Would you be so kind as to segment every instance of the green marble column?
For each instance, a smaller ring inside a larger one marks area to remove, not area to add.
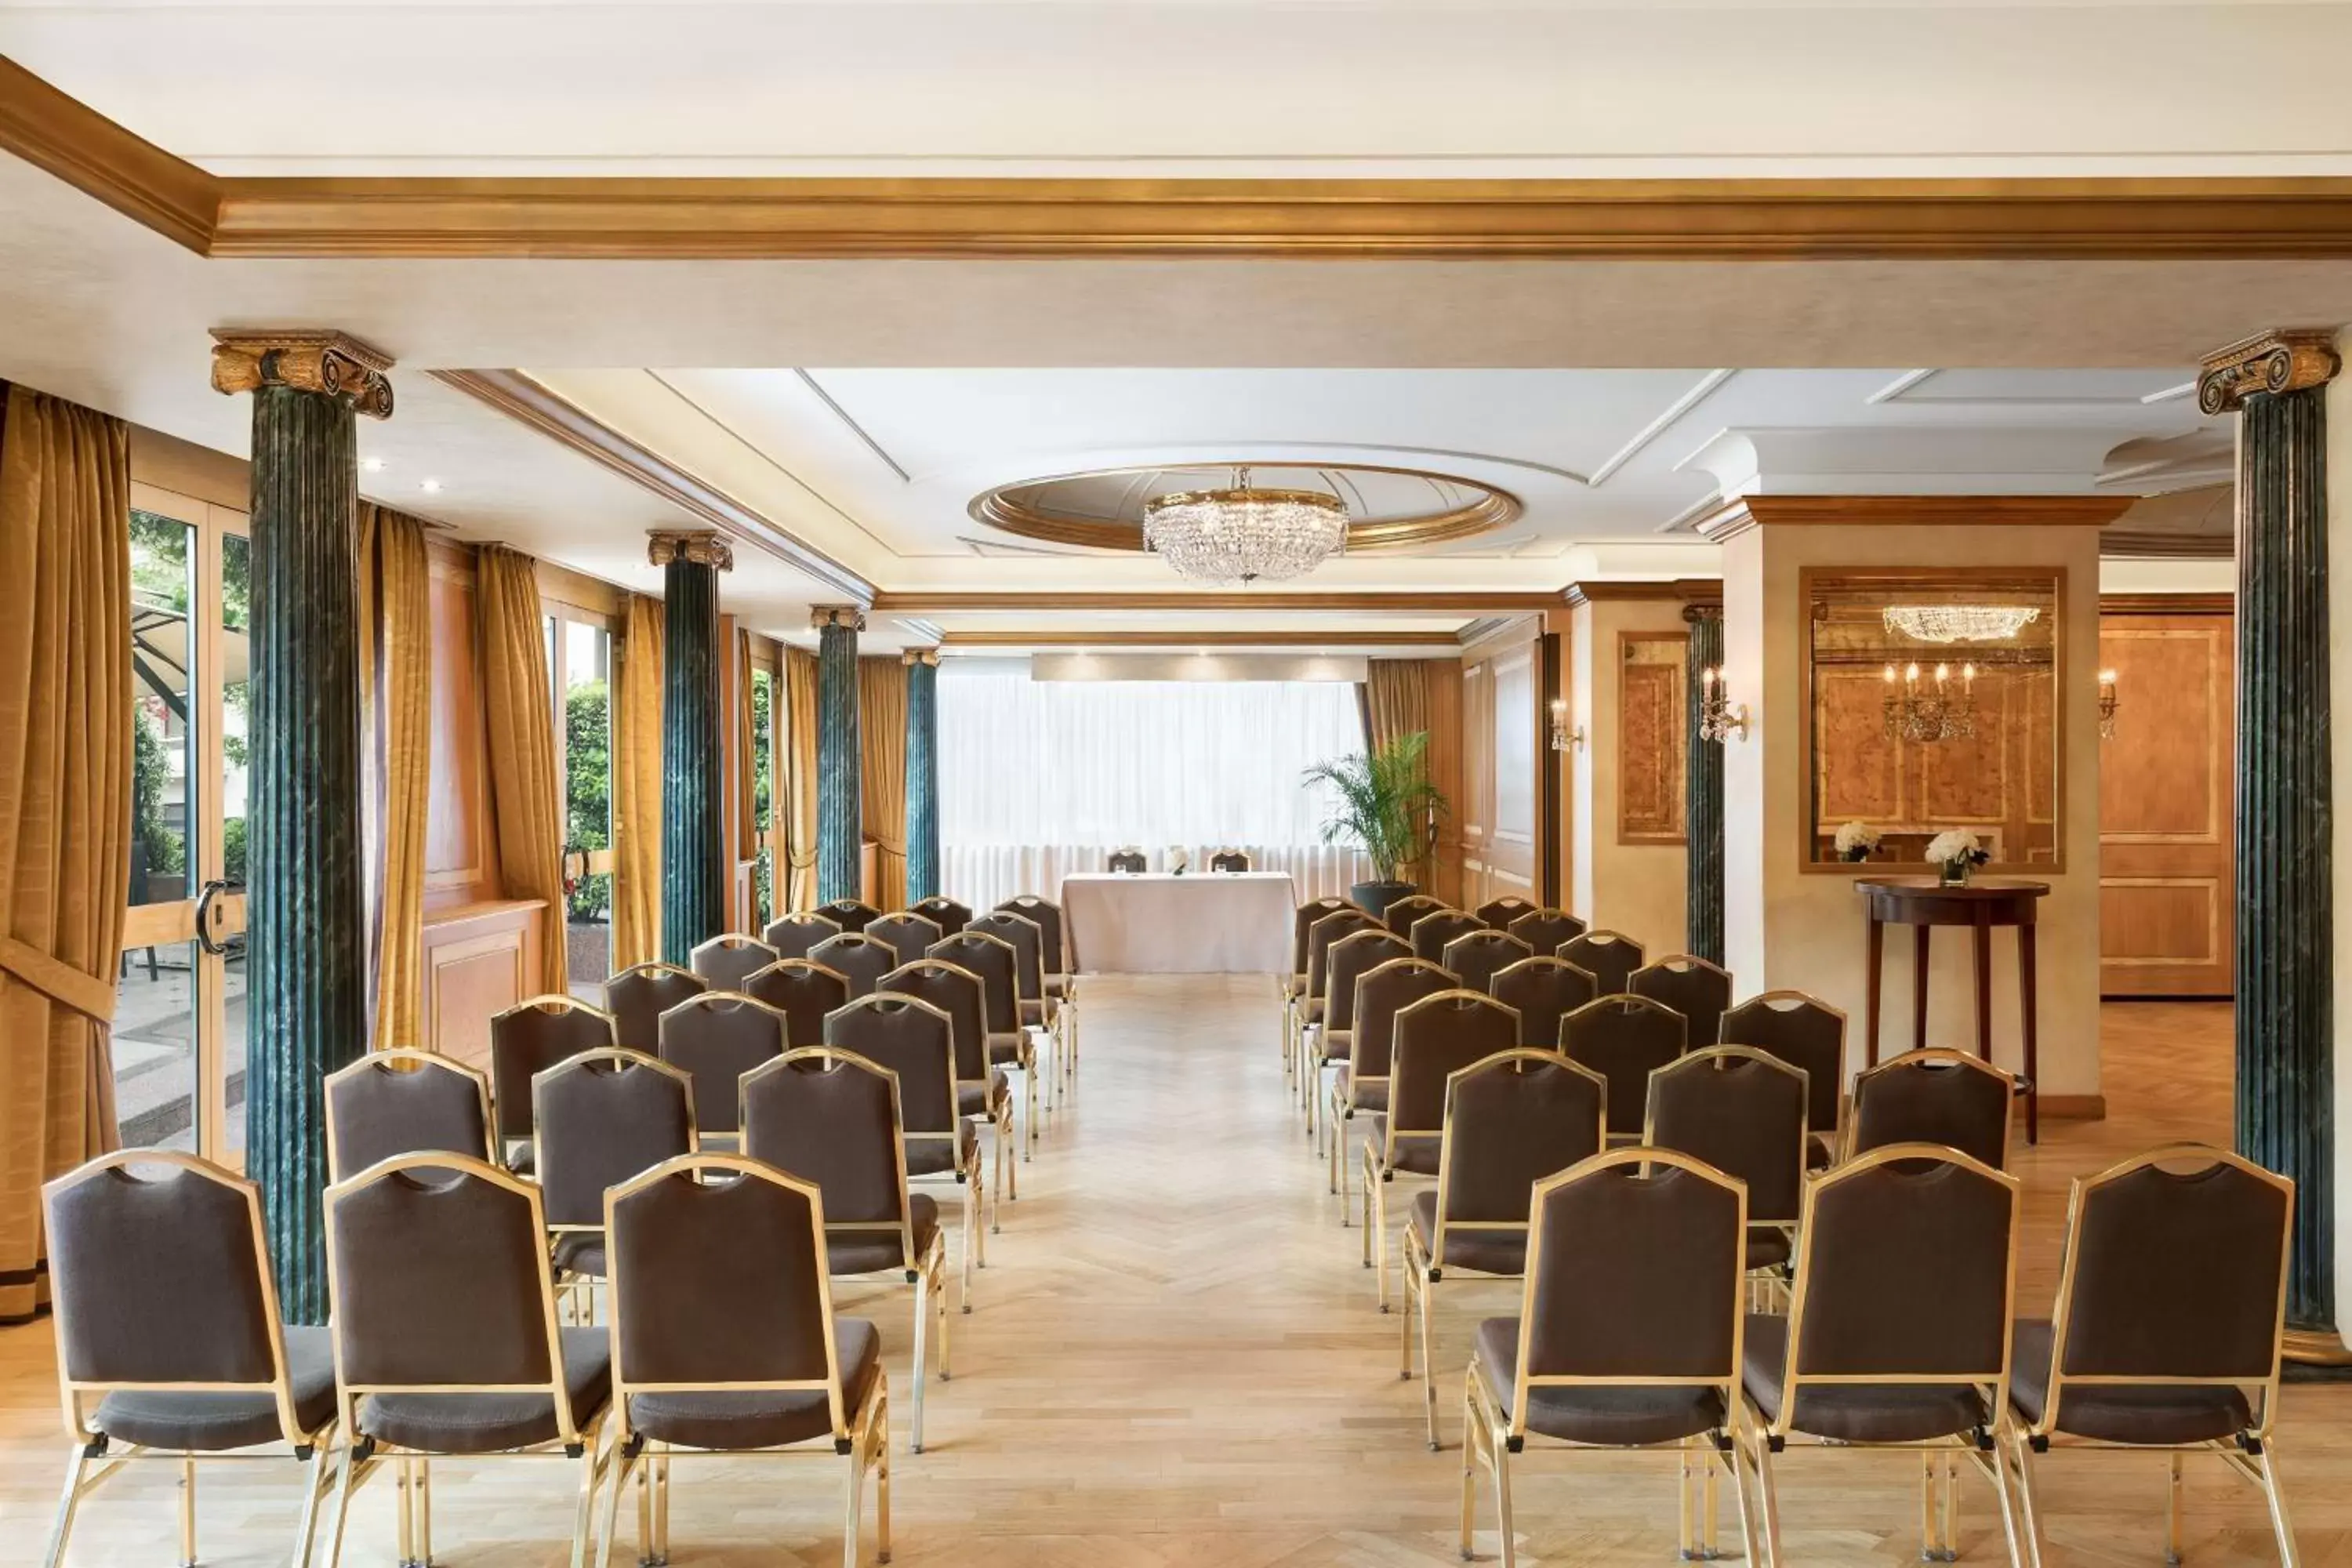
[[[724,846],[724,651],[720,643],[718,574],[731,567],[731,550],[715,532],[655,531],[649,542],[649,560],[664,569],[663,794],[661,879],[663,959],[675,965],[688,965],[694,947],[728,930],[729,881]]]
[[[2300,1348],[2320,1360],[2341,1357],[2334,1296],[2331,767],[2325,384],[2338,369],[2328,333],[2279,332],[2247,341],[2208,358],[2199,383],[2200,407],[2209,415],[2237,409],[2241,416],[2236,503],[2237,612],[2236,949],[2235,972],[2236,1143],[2240,1153],[2296,1182],[2286,1310],[2290,1356]]]
[[[904,656],[908,664],[907,805],[906,808],[907,903],[912,905],[940,891],[940,855],[938,753],[938,654],[936,649],[908,649]]]
[[[327,1315],[321,1194],[327,1179],[322,1080],[367,1050],[368,971],[362,799],[355,416],[390,416],[389,360],[362,344],[332,333],[217,334],[212,384],[223,393],[252,392],[247,941],[247,1172],[258,1186],[284,1318],[291,1323],[323,1324]]]
[[[1725,862],[1724,743],[1704,740],[1700,734],[1702,670],[1719,668],[1723,660],[1722,609],[1718,605],[1691,605],[1683,615],[1690,628],[1686,657],[1685,804],[1686,843],[1686,952],[1719,965],[1724,963]]]
[[[861,896],[862,786],[856,639],[866,626],[862,611],[849,607],[825,607],[814,611],[813,623],[819,632],[817,896],[820,903]]]

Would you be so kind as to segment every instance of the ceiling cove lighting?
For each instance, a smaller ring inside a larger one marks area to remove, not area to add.
[[[2007,641],[2041,616],[2039,607],[1952,604],[1887,606],[1882,613],[1886,630],[1919,641],[1940,644]]]
[[[1205,582],[1244,583],[1300,577],[1345,550],[1349,519],[1346,507],[1335,495],[1315,490],[1253,488],[1248,468],[1239,468],[1231,489],[1164,493],[1146,504],[1143,527],[1147,549],[1161,556],[1180,576]]]

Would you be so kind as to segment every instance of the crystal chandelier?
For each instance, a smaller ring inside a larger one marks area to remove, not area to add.
[[[1146,548],[1162,556],[1180,575],[1202,581],[1244,583],[1294,578],[1313,570],[1329,557],[1344,552],[1348,527],[1347,509],[1337,497],[1321,491],[1252,488],[1249,468],[1242,468],[1230,489],[1168,493],[1151,500],[1143,510]]]
[[[2001,641],[2015,637],[2023,627],[2040,618],[2039,607],[1957,604],[1889,606],[1882,611],[1885,629],[1915,640],[1939,644]]]
[[[1961,666],[1958,691],[1953,690],[1949,668],[1940,664],[1934,668],[1931,686],[1923,682],[1919,666],[1913,662],[1899,673],[1893,663],[1885,668],[1885,694],[1883,700],[1883,732],[1885,738],[1922,742],[1936,742],[1973,738],[1977,728],[1973,685],[1978,671],[1972,663]]]

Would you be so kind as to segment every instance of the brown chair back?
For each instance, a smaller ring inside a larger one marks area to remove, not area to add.
[[[1325,954],[1325,1031],[1349,1031],[1355,1028],[1359,983],[1364,974],[1390,961],[1412,956],[1409,943],[1389,932],[1374,927],[1353,931],[1332,943]]]
[[[972,910],[956,900],[942,895],[934,894],[911,905],[912,911],[930,921],[940,928],[942,939],[956,934],[963,930],[972,916]]]
[[[990,1034],[1015,1033],[1019,1028],[1018,1000],[1019,951],[1003,938],[969,929],[935,945],[926,956],[950,963],[979,977],[982,984],[985,1027]]]
[[[790,1045],[787,1014],[748,994],[714,992],[690,998],[664,1015],[659,1023],[658,1058],[683,1072],[689,1081],[696,1127],[700,1134],[737,1132],[740,1080],[743,1075],[784,1052]]]
[[[929,1003],[904,994],[877,993],[854,1001],[826,1018],[824,1045],[835,1051],[851,1053],[897,1075],[901,1127],[906,1137],[955,1137],[959,1131],[952,1022],[947,1014]]]
[[[1444,950],[1459,937],[1487,929],[1473,915],[1461,910],[1448,908],[1424,915],[1413,922],[1410,935],[1415,956],[1443,963]]]
[[[1952,1147],[1997,1170],[2007,1169],[2014,1084],[2010,1076],[1966,1053],[1937,1047],[1902,1053],[1856,1076],[1848,1121],[1850,1154],[1899,1142],[1924,1142]]]
[[[1521,1045],[1538,1048],[1558,1049],[1561,1019],[1597,998],[1600,990],[1592,976],[1567,961],[1547,954],[1538,954],[1506,966],[1491,976],[1487,993],[1519,1013]]]
[[[988,1079],[986,1039],[986,987],[980,975],[943,959],[925,958],[903,965],[883,977],[877,993],[909,996],[929,1003],[950,1018],[955,1076],[960,1083],[982,1083]]]
[[[1746,1047],[1715,1047],[1687,1053],[1653,1071],[1649,1078],[1644,1142],[1656,1147],[1679,1151],[1747,1184],[1749,1224],[1791,1226],[1799,1220],[1806,1152],[1806,1075],[1769,1054]]]
[[[1315,922],[1330,914],[1354,907],[1346,900],[1334,895],[1304,901],[1295,910],[1292,954],[1292,975],[1299,976],[1307,975],[1310,933]]]
[[[1692,1049],[1717,1044],[1721,1014],[1731,1004],[1732,978],[1727,972],[1702,958],[1687,954],[1671,954],[1651,962],[1630,975],[1626,988],[1629,994],[1649,997],[1682,1014],[1686,1022],[1687,1044]]]
[[[1108,857],[1107,868],[1111,874],[1140,875],[1148,870],[1148,859],[1139,850],[1116,850]]]
[[[1632,973],[1643,965],[1645,957],[1640,943],[1621,933],[1604,930],[1590,931],[1558,946],[1555,954],[1591,973],[1603,995],[1624,994]]]
[[[648,1055],[614,1047],[576,1056],[535,1076],[532,1086],[535,1122],[533,1167],[551,1229],[593,1229],[601,1225],[605,1189],[697,1147],[692,1084],[684,1072]]]
[[[1216,850],[1210,858],[1209,869],[1213,873],[1245,873],[1253,868],[1252,857],[1245,851],[1234,848]]]
[[[857,899],[840,899],[819,906],[815,912],[833,921],[845,931],[861,932],[869,922],[877,918],[882,911]]]
[[[861,931],[845,931],[816,945],[810,952],[810,959],[841,974],[848,984],[852,1000],[871,994],[882,976],[901,963],[896,948]]]
[[[1443,1132],[1447,1081],[1455,1071],[1498,1053],[1517,1048],[1518,1022],[1510,1009],[1480,994],[1454,988],[1425,997],[1402,1009],[1395,1016],[1383,1168],[1393,1168],[1400,1145],[1413,1144],[1435,1156]]]
[[[1057,977],[1066,973],[1067,968],[1063,912],[1057,904],[1034,894],[1021,894],[1001,902],[995,911],[1018,915],[1035,923],[1040,934],[1040,957],[1044,974]]]
[[[909,911],[901,911],[880,917],[868,923],[862,934],[883,942],[894,951],[898,963],[909,963],[921,957],[931,945],[943,939],[947,933],[935,922],[924,916]]]
[[[1527,944],[1499,930],[1491,927],[1460,935],[1446,945],[1439,960],[1443,966],[1454,974],[1462,987],[1491,994],[1492,977],[1508,966],[1534,955]]]
[[[1381,930],[1381,922],[1354,906],[1345,906],[1319,919],[1308,931],[1305,973],[1307,976],[1306,996],[1318,1001],[1326,996],[1328,951],[1334,943],[1358,932]]]
[[[1414,893],[1393,900],[1381,911],[1380,918],[1389,930],[1410,942],[1413,925],[1420,920],[1431,914],[1448,911],[1452,907],[1443,900],[1427,894]]]
[[[1503,896],[1481,904],[1473,911],[1481,921],[1495,931],[1507,931],[1512,921],[1536,910],[1537,907],[1528,900],[1516,896]]]
[[[1594,1069],[1610,1086],[1610,1134],[1635,1139],[1641,1135],[1650,1073],[1679,1058],[1685,1047],[1685,1019],[1672,1009],[1643,996],[1604,995],[1567,1016],[1560,1024],[1559,1048],[1568,1058]]]
[[[501,1141],[528,1140],[532,1132],[531,1082],[539,1073],[583,1052],[610,1048],[616,1043],[611,1016],[566,995],[549,994],[532,998],[496,1014],[490,1021],[491,1086],[498,1136]]]
[[[693,973],[702,977],[712,989],[739,992],[751,974],[777,961],[782,955],[764,942],[739,932],[718,935],[694,948],[690,958]]]
[[[748,1080],[743,1087],[746,1155],[817,1185],[824,1199],[826,1229],[871,1241],[883,1233],[897,1235],[901,1268],[916,1263],[897,1080],[889,1070],[854,1054],[824,1047],[794,1050]]]
[[[783,959],[757,973],[745,983],[745,994],[784,1015],[787,1048],[823,1043],[824,1017],[852,999],[849,977],[813,959]]]
[[[1035,921],[1002,907],[976,918],[968,925],[966,934],[991,936],[1013,947],[1016,955],[1014,970],[1017,1001],[1041,1001],[1044,996],[1044,933]]]
[[[1809,1131],[1826,1138],[1838,1129],[1843,1086],[1843,1058],[1846,1019],[1842,1012],[1800,991],[1784,989],[1763,992],[1724,1012],[1719,1026],[1720,1043],[1752,1046],[1807,1072],[1809,1083]]]
[[[1517,1238],[1526,1231],[1533,1185],[1601,1151],[1608,1089],[1600,1076],[1549,1050],[1515,1047],[1483,1058],[1451,1074],[1447,1084],[1432,1258],[1442,1266],[1449,1228]]]
[[[814,946],[847,929],[837,922],[819,913],[805,911],[787,914],[770,923],[762,932],[762,940],[783,959],[806,958]]]
[[[1386,1082],[1391,1072],[1396,1018],[1402,1010],[1423,1000],[1455,989],[1454,977],[1439,965],[1398,953],[1364,973],[1357,983],[1354,1004],[1354,1026],[1350,1034],[1350,1077],[1353,1083]],[[1402,947],[1402,939],[1380,931],[1382,936]]]
[[[657,1050],[659,1016],[689,997],[709,989],[709,983],[690,970],[656,961],[636,964],[605,980],[603,988],[604,1007],[614,1019],[614,1045],[650,1053]]]
[[[323,1086],[329,1180],[341,1181],[384,1159],[413,1152],[449,1152],[484,1159],[493,1154],[488,1083],[483,1074],[436,1052],[406,1050],[373,1051],[327,1077]]]
[[[1509,933],[1527,942],[1536,953],[1554,956],[1562,944],[1586,933],[1588,922],[1563,910],[1544,906],[1516,917],[1506,928]]]

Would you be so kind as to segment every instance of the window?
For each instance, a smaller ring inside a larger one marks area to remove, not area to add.
[[[777,752],[775,725],[778,717],[775,700],[776,674],[764,667],[752,669],[751,700],[752,773],[752,816],[756,850],[752,893],[753,931],[761,931],[776,917],[776,801],[774,764]]]
[[[560,769],[564,791],[565,938],[570,990],[584,999],[601,1002],[601,985],[611,972],[612,861],[611,634],[604,626],[562,616],[549,617]]]

